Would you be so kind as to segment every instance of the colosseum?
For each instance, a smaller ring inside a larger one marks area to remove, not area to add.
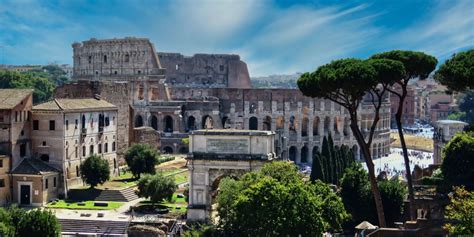
[[[56,97],[85,97],[98,96],[116,105],[119,109],[118,155],[122,154],[130,144],[146,137],[149,142],[160,144],[161,153],[187,153],[188,149],[181,139],[188,137],[189,132],[196,129],[225,129],[270,130],[275,132],[277,153],[283,159],[289,159],[299,163],[311,163],[313,153],[321,147],[323,137],[331,133],[336,145],[346,144],[354,149],[357,158],[360,158],[359,149],[349,127],[348,115],[344,108],[328,100],[305,97],[298,89],[252,89],[247,64],[238,55],[216,54],[196,54],[188,57],[178,53],[157,52],[154,46],[148,39],[142,38],[127,37],[122,39],[89,40],[73,44],[73,82],[56,89]],[[374,157],[380,157],[389,153],[390,103],[386,97],[371,150]],[[359,121],[362,131],[366,132],[373,115],[371,103],[362,103],[359,113]]]

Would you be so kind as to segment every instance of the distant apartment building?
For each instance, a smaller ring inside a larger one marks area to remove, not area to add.
[[[434,164],[442,164],[442,151],[446,145],[457,133],[462,132],[467,123],[459,121],[451,120],[440,120],[435,123],[435,131],[433,139],[434,143]]]
[[[407,95],[405,98],[403,108],[402,119],[404,126],[412,126],[415,122],[418,117],[418,113],[419,99],[416,87],[412,86],[407,86]],[[391,109],[391,114],[392,118],[391,120],[392,124],[391,126],[392,128],[396,127],[395,113],[397,113],[400,101],[399,97],[395,93],[391,93],[390,97]],[[402,91],[399,87],[396,91]]]

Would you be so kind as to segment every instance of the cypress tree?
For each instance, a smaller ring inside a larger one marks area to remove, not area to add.
[[[324,172],[322,164],[322,157],[318,150],[316,152],[313,157],[312,172],[311,170],[310,180],[314,182],[315,181],[319,179],[320,180],[324,182],[325,178],[324,177]]]
[[[331,173],[330,177],[331,183],[336,184],[337,182],[337,162],[336,151],[334,145],[334,144],[331,133],[329,133],[328,136],[328,143],[330,154],[329,161],[330,159],[330,167]]]
[[[328,141],[327,137],[324,137],[323,140],[322,148],[321,153],[321,158],[323,166],[324,174],[324,182],[327,183],[331,182],[331,167],[329,163],[331,159],[331,155],[330,153]]]

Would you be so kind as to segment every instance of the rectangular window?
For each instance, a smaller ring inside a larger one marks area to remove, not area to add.
[[[55,130],[55,121],[54,120],[50,120],[49,123],[49,130]]]
[[[100,144],[98,144],[98,153],[101,154],[102,152],[102,145]]]
[[[82,152],[82,156],[85,157],[86,155],[86,146],[83,146]]]
[[[54,177],[53,182],[53,187],[56,187],[57,185],[57,179],[58,178]]]
[[[69,123],[68,125],[68,120],[65,121],[66,129],[66,130],[70,129],[68,127]]]
[[[75,147],[75,158],[79,157],[78,156],[78,147]]]
[[[47,179],[45,179],[45,190],[48,189],[49,184],[49,180]]]
[[[26,144],[21,144],[20,147],[20,157],[25,157],[26,155]]]
[[[19,112],[15,111],[15,122],[19,121],[18,120],[18,113]]]
[[[0,179],[0,188],[6,187],[5,186],[5,180],[4,179]]]
[[[90,155],[93,155],[94,151],[94,146],[92,145],[90,145]]]
[[[0,168],[4,167],[3,166],[3,159],[0,159]]]
[[[75,122],[75,129],[79,128],[78,127],[78,119],[76,119]]]
[[[39,130],[39,121],[37,120],[33,120],[33,130]]]

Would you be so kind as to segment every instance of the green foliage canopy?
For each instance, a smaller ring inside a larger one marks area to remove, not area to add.
[[[370,189],[370,185],[367,173],[359,163],[353,163],[351,167],[347,168],[340,183],[342,200],[346,209],[351,214],[351,221],[346,223],[348,227],[352,227],[357,224],[365,220],[374,223],[377,221],[376,210],[374,207],[374,199]],[[397,180],[386,180],[378,182],[378,185],[381,195],[387,223],[391,224],[396,221],[401,221],[403,209],[404,201],[407,191],[406,187]]]
[[[125,159],[128,166],[134,177],[139,179],[142,173],[155,174],[155,167],[158,163],[159,155],[155,149],[147,144],[143,144],[139,143],[131,146],[127,151],[125,155]]]
[[[29,88],[34,89],[33,96],[33,102],[36,103],[43,102],[49,100],[52,96],[55,88],[55,84],[48,79],[49,78],[34,76],[33,74],[29,73],[24,74],[22,73],[12,71],[0,70],[0,88],[15,88],[22,89]]]
[[[447,60],[444,64],[440,66],[439,70],[435,73],[435,79],[442,84],[447,86],[449,90],[458,91],[463,91],[471,89],[474,89],[474,48],[466,51],[453,55],[453,57]]]
[[[455,187],[454,194],[450,198],[450,204],[446,207],[445,216],[446,220],[456,220],[452,223],[445,224],[444,228],[447,229],[452,236],[469,236],[474,235],[474,192],[469,192],[461,187]]]
[[[58,221],[53,213],[47,210],[35,209],[27,212],[23,209],[13,206],[6,208],[0,208],[0,235],[8,237],[30,237],[28,236],[49,237],[60,236],[60,226]]]
[[[470,132],[468,133],[462,133],[455,135],[445,147],[443,151],[443,159],[441,169],[446,181],[450,184],[454,186],[459,186],[463,185],[470,191],[474,190],[474,132]]]
[[[300,233],[304,236],[318,236],[325,230],[339,230],[342,223],[347,217],[340,198],[330,190],[328,186],[321,182],[312,183],[304,181],[294,165],[286,162],[273,162],[264,166],[260,172],[247,173],[238,180],[225,178],[221,181],[217,198],[219,221],[219,226],[228,233],[235,235],[249,236],[296,236]]]
[[[85,183],[89,184],[92,188],[96,187],[98,184],[102,184],[109,180],[110,176],[109,164],[108,161],[97,155],[92,155],[86,159],[80,166],[81,173],[81,177]]]
[[[154,175],[145,175],[139,180],[138,185],[138,196],[148,198],[155,203],[163,201],[165,199],[171,201],[173,194],[176,190],[177,186],[176,186],[174,178],[171,176],[164,176],[160,172]]]

